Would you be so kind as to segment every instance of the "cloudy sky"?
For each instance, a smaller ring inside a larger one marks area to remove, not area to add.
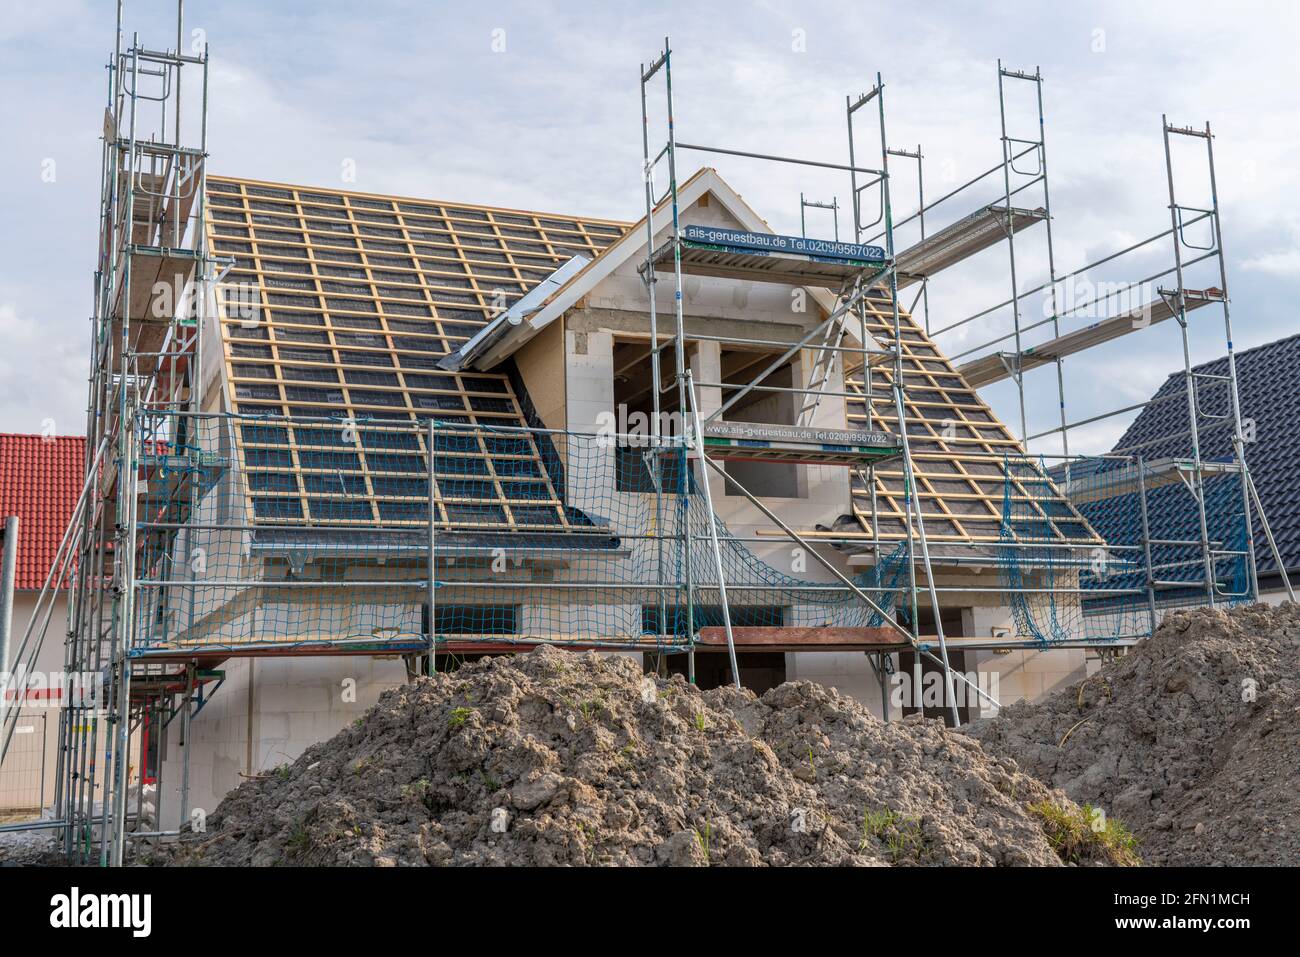
[[[1300,16],[1291,5],[1199,3],[943,4],[620,2],[253,2],[249,0],[189,0],[185,42],[210,44],[210,169],[251,178],[628,219],[641,212],[639,68],[672,35],[678,135],[684,141],[839,162],[847,160],[844,96],[869,89],[878,70],[885,78],[889,146],[924,151],[927,198],[935,198],[1001,159],[996,61],[1021,70],[1042,69],[1057,272],[1065,273],[1170,226],[1160,122],[1213,126],[1237,347],[1246,348],[1300,331],[1292,306],[1300,289],[1300,70],[1294,48]],[[0,27],[0,120],[8,134],[0,165],[0,431],[84,431],[85,376],[107,60],[113,41],[113,3],[48,0],[35,4],[6,0]],[[1145,398],[1182,362],[1177,327],[1167,322],[1068,363],[1066,389],[1072,421]],[[702,163],[715,166],[779,231],[799,231],[799,194],[846,203],[850,188],[844,175],[683,153],[683,177]],[[937,329],[1008,298],[1010,283],[1004,246],[934,280],[930,323]],[[150,47],[175,46],[174,3],[127,0],[126,28]],[[1082,278],[1090,283],[1142,280],[1172,265],[1168,239]],[[1180,204],[1208,205],[1202,140],[1175,143]],[[1031,139],[1038,125],[1032,85],[1008,81],[1008,136]],[[961,353],[1009,328],[1006,309],[939,336],[949,353]],[[1050,427],[1056,415],[1055,375],[1042,370],[1029,378],[1029,431]],[[1207,309],[1191,318],[1194,362],[1223,353],[1222,314]],[[1047,274],[1042,227],[1017,242],[1021,288],[1037,285]],[[930,213],[931,230],[997,197],[1000,180]],[[1080,452],[1108,448],[1127,420],[1118,419],[1080,429],[1072,445]],[[895,216],[901,218],[916,208],[914,168],[895,160]],[[1015,429],[1016,398],[1004,384],[986,396]],[[857,142],[861,163],[880,147],[869,122]],[[1218,285],[1217,272],[1189,274],[1188,286]],[[811,214],[810,234],[830,235],[830,218]],[[1033,296],[1022,305],[1028,322],[1044,315]],[[1042,193],[1027,189],[1016,201],[1040,206]],[[654,136],[662,136],[662,109],[655,99]],[[900,248],[917,238],[903,229]]]

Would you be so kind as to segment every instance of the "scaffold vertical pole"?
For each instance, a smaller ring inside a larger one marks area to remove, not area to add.
[[[882,159],[881,173],[882,209],[884,220],[886,251],[890,266],[888,276],[895,346],[894,367],[894,391],[895,407],[903,453],[904,479],[907,485],[906,497],[914,510],[917,535],[943,668],[946,695],[953,727],[961,726],[942,616],[919,496],[916,492],[916,481],[905,410],[902,353],[902,323],[898,297],[898,287],[893,230],[883,83],[881,75],[877,73],[877,93]],[[911,626],[919,639],[919,616],[914,616]],[[915,565],[913,556],[909,555],[909,565]],[[917,603],[914,585],[913,606]]]
[[[1026,408],[1023,379],[1023,350],[1014,230],[1014,218],[1012,213],[1010,176],[1013,151],[1008,138],[1003,79],[1005,72],[1000,58],[998,64],[998,87],[1003,161],[1005,230],[1007,235],[1011,290],[1010,304],[1012,312],[1015,354],[1011,369],[1017,389],[1022,442],[1026,442],[1028,435]]]
[[[1213,147],[1213,132],[1207,120],[1205,132],[1214,240],[1219,271],[1226,347],[1226,356],[1234,429],[1232,440],[1236,461],[1239,469],[1250,589],[1252,597],[1259,598],[1257,550],[1255,544],[1251,489],[1253,483],[1245,453],[1245,443],[1230,305],[1230,292],[1228,284],[1221,224],[1221,214],[1217,188],[1217,178]],[[1279,571],[1289,596],[1294,602],[1294,597],[1284,564],[1278,559]],[[1268,531],[1268,523],[1261,504],[1257,502],[1262,526]]]
[[[682,275],[680,211],[676,162],[677,150],[671,64],[672,55],[670,38],[665,37],[662,63],[665,77],[667,131],[666,155],[669,174],[669,191],[671,202],[671,238],[674,279],[674,335],[679,417],[682,421],[682,433],[686,433],[687,410],[694,408],[693,388],[687,364],[687,347],[684,325],[684,288]],[[696,618],[697,599],[692,558],[692,532],[687,521],[683,526],[684,560],[688,574],[686,629],[688,644],[688,667],[691,683],[696,683],[696,662],[695,639],[698,629]],[[723,591],[720,601],[724,622],[730,634],[731,627],[730,613]],[[708,495],[708,476],[701,465],[701,479],[705,484],[704,493]],[[689,474],[681,494],[690,495]],[[709,521],[714,521],[710,496],[708,500]],[[683,470],[689,472],[689,460],[683,456]],[[739,674],[733,676],[738,684]]]
[[[1191,487],[1197,510],[1206,599],[1211,608],[1216,604],[1215,576],[1204,493],[1204,471],[1199,430],[1199,417],[1194,375],[1190,351],[1186,305],[1184,267],[1182,253],[1183,237],[1180,207],[1176,198],[1170,133],[1175,131],[1169,125],[1167,115],[1162,115],[1162,126],[1171,223],[1171,236],[1174,253],[1177,287],[1172,308],[1180,329],[1193,468]]]
[[[113,775],[112,791],[106,788],[104,804],[112,806],[111,834],[100,835],[107,846],[110,864],[115,867],[123,864],[124,857],[130,754],[131,645],[133,637],[136,569],[134,544],[137,520],[138,447],[136,442],[137,416],[132,404],[127,405],[128,418],[123,423],[123,458],[119,473],[119,506],[126,514],[120,521],[125,529],[124,553],[121,557],[121,593],[118,598],[116,651],[113,656],[116,669],[116,689],[111,699],[113,715],[108,732],[114,736],[112,767],[105,770]]]
[[[1048,286],[1053,338],[1060,337],[1060,324],[1052,214],[1048,167],[1046,152],[1045,117],[1043,93],[1043,79],[1040,67],[1036,67],[1033,74],[1003,71],[1005,75],[1027,80],[1035,85],[1038,120],[1038,140],[1039,174],[1041,178],[1044,208],[1044,221],[1048,274]],[[1061,440],[1065,479],[1069,483],[1071,468],[1063,361],[1060,356],[1055,356],[1055,360]],[[1000,96],[1004,88],[999,84]]]
[[[436,529],[438,516],[436,472],[436,419],[430,416],[426,436],[428,465],[427,469],[428,483],[428,524],[427,545],[428,559],[427,590],[428,618],[427,625],[426,674],[430,676],[436,673],[437,599],[436,547],[437,543]]]
[[[692,370],[687,370],[687,392],[690,399],[690,408],[693,424],[691,443],[700,458],[701,483],[706,509],[710,540],[718,582],[717,586],[722,613],[733,686],[741,688],[733,629],[728,600],[725,572],[717,526],[718,522],[714,508],[710,478],[708,474],[704,437],[695,394]]]
[[[918,208],[915,216],[918,220],[919,230],[919,242],[923,244],[927,237],[925,218],[926,207],[925,202],[923,153],[919,143],[915,151],[892,148],[888,150],[889,155],[901,158],[915,160],[917,168],[918,196]],[[930,335],[930,317],[928,295],[929,275],[924,275],[919,278],[920,292],[908,312],[914,312],[916,304],[920,302],[923,306],[923,326],[927,335]]]
[[[1146,479],[1146,465],[1144,457],[1139,455],[1136,459],[1137,480],[1139,499],[1141,535],[1145,567],[1145,583],[1148,609],[1149,633],[1154,634],[1157,624],[1157,610],[1155,590],[1155,579],[1151,545]]]
[[[649,114],[646,86],[661,61],[655,61],[648,74],[644,64],[640,65],[640,90],[643,156],[642,172],[645,204],[646,252],[643,281],[647,291],[650,336],[649,353],[652,398],[650,474],[655,496],[656,562],[657,605],[658,611],[657,627],[660,644],[667,643],[670,628],[668,604],[663,587],[666,581],[665,554],[662,531],[664,516],[664,458],[663,454],[661,357],[662,349],[658,334],[657,279],[654,265],[655,229],[654,160],[650,157]]]

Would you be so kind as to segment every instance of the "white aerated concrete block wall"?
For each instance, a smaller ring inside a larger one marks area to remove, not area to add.
[[[865,654],[860,652],[804,652],[786,654],[786,672],[787,680],[811,681],[831,687],[863,704],[877,717],[883,717],[879,682]],[[896,708],[892,717],[896,720],[899,716]]]
[[[249,690],[250,659],[230,659],[221,666],[226,673],[226,682],[192,721],[189,778],[189,806],[210,813],[229,791],[240,785],[246,775],[273,772],[277,766],[294,760],[310,745],[328,739],[356,719],[379,699],[381,692],[406,681],[403,661],[360,657],[318,658],[261,658],[252,663],[253,690]],[[167,729],[159,797],[163,828],[174,828],[179,822],[182,780],[181,717],[177,717]],[[249,710],[252,714],[252,760],[249,764]]]
[[[981,651],[967,654],[966,666],[996,676],[996,696],[1003,707],[1021,700],[1037,701],[1057,689],[1085,677],[1088,672],[1086,652],[1080,648],[1040,650]],[[981,607],[968,610],[968,637],[992,637],[996,634],[1014,634],[1015,630],[1010,609],[1005,607],[989,608]],[[977,697],[980,715],[992,714],[990,707]]]

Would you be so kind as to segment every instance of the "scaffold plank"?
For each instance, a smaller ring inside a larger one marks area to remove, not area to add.
[[[1161,296],[1142,307],[1099,321],[1036,346],[1025,349],[1020,353],[1019,371],[1027,371],[1094,347],[1167,320],[1176,314],[1171,295]],[[1015,353],[996,352],[961,364],[957,369],[972,387],[978,388],[1011,378],[1017,364]],[[1203,290],[1185,290],[1185,311],[1189,312],[1224,299],[1222,291],[1215,287]]]
[[[1007,206],[989,205],[963,218],[898,254],[896,261],[899,288],[921,281],[982,251],[1008,237],[1008,228],[1013,234],[1047,219],[1045,208],[1028,209],[1011,207],[1009,216]]]

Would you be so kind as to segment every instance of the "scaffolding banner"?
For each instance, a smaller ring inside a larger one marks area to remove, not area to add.
[[[725,247],[731,250],[751,252],[805,255],[815,259],[867,263],[883,263],[887,258],[885,250],[879,246],[774,234],[754,233],[717,227],[687,225],[681,236],[686,242]]]

